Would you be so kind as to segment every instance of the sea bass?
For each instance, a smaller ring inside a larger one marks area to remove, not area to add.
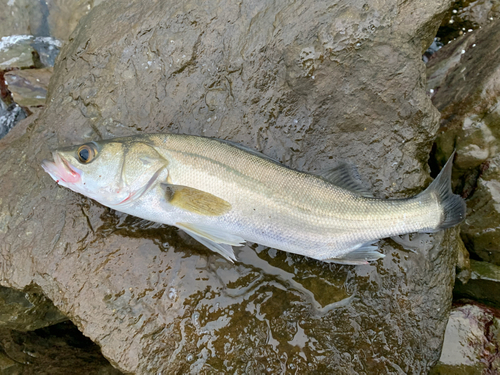
[[[293,170],[258,152],[238,144],[222,140],[197,136],[168,134],[147,134],[96,142],[60,149],[53,153],[54,162],[43,160],[42,167],[58,184],[89,197],[110,208],[148,220],[178,227],[207,247],[231,261],[236,261],[232,246],[242,246],[247,241],[328,262],[363,264],[383,257],[375,245],[378,239],[416,232],[433,232],[454,226],[463,220],[465,215],[465,201],[451,192],[452,155],[438,176],[425,191],[408,199],[379,199],[368,195],[344,164],[320,176]]]

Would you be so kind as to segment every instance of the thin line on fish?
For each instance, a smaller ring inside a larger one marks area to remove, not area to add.
[[[362,264],[382,258],[375,243],[380,239],[415,232],[434,232],[451,227],[461,222],[465,216],[465,201],[451,192],[452,155],[440,173],[425,191],[413,197],[404,199],[380,199],[372,197],[361,185],[348,166],[341,164],[320,176],[293,170],[256,151],[232,142],[197,136],[170,134],[145,134],[88,143],[61,149],[53,152],[54,162],[43,160],[42,167],[60,185],[91,198],[110,208],[145,219],[178,227],[207,247],[231,261],[236,261],[232,246],[242,246],[247,241],[328,262]]]

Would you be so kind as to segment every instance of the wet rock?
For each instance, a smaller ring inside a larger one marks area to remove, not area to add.
[[[471,276],[470,256],[463,242],[460,238],[457,238],[457,250],[458,256],[457,267],[457,274],[456,276],[458,280],[463,283],[467,283]]]
[[[8,106],[0,99],[0,139],[4,137],[18,122],[26,118],[27,116],[26,112],[18,105],[14,103]]]
[[[85,16],[93,7],[98,5],[101,1],[87,0],[77,0],[73,1],[63,0],[39,1],[23,0],[0,0],[0,8],[2,11],[0,14],[0,37],[12,35],[29,35],[45,37],[51,36],[59,40],[68,40],[71,33],[73,31],[81,17]]]
[[[109,375],[118,375],[122,373],[114,368],[102,357],[99,347],[83,336],[73,324],[66,322],[29,332],[21,332],[14,330],[0,329],[0,373],[5,374],[40,374],[63,375],[69,374],[82,375],[92,374]]]
[[[13,99],[18,105],[26,107],[35,106],[40,106],[45,104],[46,95],[49,82],[52,73],[52,69],[27,69],[8,72],[4,75],[9,90],[12,94]]]
[[[426,95],[421,55],[430,44],[448,2],[339,3],[323,2],[203,2],[192,0],[181,2],[102,2],[73,33],[74,40],[61,50],[49,88],[47,107],[34,123],[18,125],[0,144],[5,163],[0,164],[1,224],[0,241],[6,266],[0,272],[3,285],[21,288],[34,282],[89,337],[101,346],[104,355],[122,371],[140,373],[284,373],[424,373],[437,361],[449,312],[456,259],[455,230],[430,235],[413,254],[390,240],[379,242],[386,258],[376,264],[352,267],[328,264],[250,244],[237,249],[238,262],[230,264],[175,229],[137,219],[103,207],[89,199],[56,186],[39,166],[55,146],[114,136],[166,131],[218,137],[243,143],[300,170],[313,172],[329,168],[335,158],[353,162],[379,197],[405,197],[421,191],[430,180],[426,163],[440,117]]]
[[[25,68],[34,67],[36,63],[36,54],[34,49],[31,45],[32,37],[28,35],[13,35],[15,36],[2,37],[0,41],[0,70],[5,70],[15,68]]]
[[[0,286],[0,329],[13,329],[21,331],[29,331],[44,327],[67,320],[67,318],[58,311],[54,306],[51,301],[46,298],[40,291],[32,290],[27,290],[23,292]]]
[[[498,209],[499,192],[497,187],[500,139],[500,116],[498,99],[500,92],[499,78],[500,50],[500,19],[482,28],[473,32],[446,46],[433,55],[428,65],[428,87],[433,102],[442,114],[440,131],[436,141],[435,158],[441,165],[455,148],[458,153],[455,161],[456,173],[456,180],[460,181],[458,188],[468,200],[467,220],[461,225],[463,238],[468,250],[483,260],[500,264],[500,247],[498,227],[500,223],[500,213]]]
[[[32,42],[32,46],[37,53],[39,61],[41,66],[46,67],[53,67],[55,63],[55,60],[60,51],[61,43],[59,40],[52,37],[35,37]]]
[[[481,259],[495,264],[500,265],[500,223],[500,155],[496,155],[491,159],[487,161],[487,168],[481,174],[477,181],[476,189],[468,201],[467,217],[466,221],[462,224],[462,236],[466,245],[469,250]]]
[[[7,70],[15,68],[24,69],[32,67],[52,67],[59,52],[61,42],[51,37],[35,37],[28,35],[11,35],[13,36],[3,37],[0,41],[0,70]]]
[[[473,299],[491,306],[498,308],[500,308],[500,267],[487,262],[471,260],[471,274],[470,279],[466,282],[457,282],[454,289],[454,295],[456,299],[465,298]]]
[[[435,368],[431,371],[432,375],[440,375],[495,374],[500,371],[500,354],[499,350],[500,344],[500,311],[480,305],[470,304],[455,306],[450,314],[450,318],[447,327],[441,357]]]

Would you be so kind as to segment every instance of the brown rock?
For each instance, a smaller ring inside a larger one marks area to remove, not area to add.
[[[255,373],[292,371],[299,373],[351,373],[426,372],[438,358],[450,305],[456,257],[453,231],[435,234],[414,253],[408,252],[389,240],[379,242],[387,258],[375,264],[356,267],[331,265],[249,244],[239,249],[237,264],[230,264],[174,229],[138,219],[107,209],[87,198],[57,187],[38,165],[57,146],[113,136],[165,131],[204,135],[238,141],[298,169],[312,172],[327,168],[335,157],[354,162],[379,196],[404,197],[422,190],[428,180],[426,161],[437,126],[438,115],[426,95],[421,52],[433,37],[447,2],[364,3],[217,2],[190,0],[182,2],[102,2],[75,30],[73,42],[62,48],[49,89],[47,109],[33,125],[15,128],[0,144],[4,162],[0,167],[0,192],[3,203],[0,218],[10,230],[0,233],[6,267],[0,273],[2,284],[19,288],[34,282],[94,341],[100,345],[105,356],[122,371],[140,373]]]
[[[45,69],[34,69],[18,70],[5,73],[5,77],[9,90],[12,94],[14,101],[18,104],[25,107],[36,106],[41,106],[45,104],[46,95],[49,82],[52,72],[52,68],[47,68]]]

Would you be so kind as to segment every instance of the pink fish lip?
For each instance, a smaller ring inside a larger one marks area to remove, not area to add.
[[[57,152],[53,152],[54,162],[46,160],[42,160],[42,168],[58,183],[61,181],[67,183],[75,183],[80,181],[82,172],[78,169],[74,167],[66,160],[62,157]]]

